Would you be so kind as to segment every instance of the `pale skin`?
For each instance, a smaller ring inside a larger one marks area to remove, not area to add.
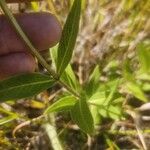
[[[30,54],[29,49],[23,41],[16,32],[4,15],[0,15],[0,80],[4,79],[13,75],[25,73],[35,72],[36,64],[34,57]],[[26,34],[33,44],[39,51],[43,51],[55,45],[59,41],[61,34],[61,27],[59,23],[55,17],[52,14],[48,13],[30,13],[28,14],[19,14],[15,15],[16,18],[18,22]],[[7,2],[8,2],[32,1],[30,0],[7,0]]]

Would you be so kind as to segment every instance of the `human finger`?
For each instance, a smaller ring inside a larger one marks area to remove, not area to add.
[[[0,56],[0,79],[3,79],[12,75],[18,74],[21,73],[29,73],[34,71],[36,67],[36,65],[35,60],[31,54],[27,53],[19,52],[21,53],[15,53],[3,56]]]
[[[61,34],[61,27],[56,17],[49,13],[45,12],[40,12],[38,13],[29,13],[19,14],[15,15],[16,18],[21,27],[35,47],[36,48],[41,51],[44,50],[48,49],[48,48],[53,46],[59,41]],[[0,17],[0,55],[5,55],[11,53],[27,51],[29,49],[24,42],[20,37],[12,26],[3,14]]]

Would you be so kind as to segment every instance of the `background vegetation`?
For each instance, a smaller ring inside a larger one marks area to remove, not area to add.
[[[71,95],[63,88],[57,84],[53,87],[42,93],[36,96],[16,101],[11,101],[0,103],[0,149],[24,149],[28,150],[33,149],[41,149],[46,150],[52,149],[57,150],[65,149],[78,150],[82,149],[103,150],[136,149],[143,150],[150,149],[149,141],[150,139],[150,132],[149,128],[150,122],[150,106],[149,102],[150,94],[150,41],[149,37],[150,27],[150,22],[149,18],[150,12],[150,0],[112,0],[82,0],[82,11],[81,15],[80,28],[71,64],[63,75],[62,80],[66,82],[71,88],[85,98],[82,102],[72,109],[71,115],[67,110],[75,104],[75,97]],[[49,11],[57,16],[63,27],[72,4],[74,0],[46,0],[43,2],[37,2],[8,5],[13,12]],[[50,49],[50,53],[42,54],[49,64],[54,68],[56,47]],[[43,67],[39,65],[39,72],[46,72]],[[92,120],[89,116],[88,107],[92,115]],[[43,112],[47,114],[43,116]]]

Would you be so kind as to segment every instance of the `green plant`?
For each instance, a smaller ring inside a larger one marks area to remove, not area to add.
[[[47,76],[42,74],[35,73],[31,74],[26,74],[17,76],[4,80],[0,82],[0,89],[1,93],[0,96],[3,101],[5,100],[25,98],[31,96],[33,96],[38,93],[49,88],[55,84],[56,82],[60,84],[66,88],[70,93],[71,94],[76,97],[76,102],[73,107],[71,111],[75,111],[75,109],[77,109],[81,110],[76,119],[75,120],[76,116],[72,115],[73,119],[84,131],[90,134],[93,132],[93,123],[91,114],[87,103],[82,97],[79,93],[72,88],[64,78],[68,78],[70,74],[69,69],[73,72],[71,69],[71,65],[65,72],[65,70],[69,63],[73,52],[79,27],[79,23],[81,10],[81,0],[75,0],[72,6],[72,8],[69,14],[63,29],[62,36],[56,54],[56,59],[55,57],[56,65],[56,71],[51,70],[50,67],[42,57],[37,51],[28,39],[15,19],[12,14],[7,7],[5,1],[1,1],[0,4],[3,10],[7,16],[10,20],[12,24],[20,35],[24,41],[29,47],[31,51],[31,52],[38,60],[47,70],[50,75],[51,76]],[[88,124],[88,121],[90,121],[90,128],[86,128],[84,125]],[[72,99],[70,99],[70,102],[72,102]],[[58,106],[62,108],[62,105]],[[78,118],[82,118],[79,121]]]
[[[81,11],[85,9],[86,1],[83,1],[81,10],[81,0],[70,0],[69,8],[72,4],[72,8],[65,24],[60,44],[50,50],[50,54],[52,61],[52,67],[47,64],[47,63],[35,49],[34,47],[26,37],[12,15],[7,8],[3,0],[0,3],[5,13],[9,18],[19,34],[30,48],[32,53],[38,60],[45,69],[47,69],[47,73],[45,74],[38,73],[19,75],[0,82],[0,98],[2,102],[13,103],[16,99],[31,97],[44,90],[56,88],[58,84],[60,86],[64,89],[57,95],[56,94],[54,101],[49,103],[46,107],[39,103],[33,100],[31,100],[33,107],[40,107],[44,108],[44,112],[40,119],[41,121],[46,115],[46,117],[50,115],[69,112],[73,122],[77,124],[80,128],[85,133],[93,137],[100,134],[104,135],[106,145],[112,149],[119,149],[117,143],[112,136],[122,135],[127,136],[138,134],[136,130],[131,128],[131,130],[118,130],[112,125],[121,121],[126,124],[129,119],[127,113],[129,107],[134,112],[136,112],[134,105],[130,104],[131,99],[135,102],[145,103],[149,101],[149,96],[150,86],[149,82],[150,78],[150,66],[149,62],[150,56],[149,41],[139,42],[135,49],[137,52],[134,58],[122,60],[118,60],[116,56],[118,55],[120,48],[115,48],[118,52],[112,55],[109,59],[103,60],[95,65],[92,66],[92,71],[87,72],[87,77],[84,82],[80,84],[73,67],[70,63],[77,36]],[[6,111],[2,108],[0,111],[5,117],[0,120],[0,125],[22,117],[16,113]],[[136,17],[134,14],[130,15],[131,22],[129,22],[130,30],[136,32],[128,39],[129,35],[125,35],[124,39],[129,41],[126,43],[130,43],[136,34],[140,29],[141,25],[137,26],[135,31],[133,30],[137,23],[133,21]],[[121,15],[136,5],[131,1],[127,2],[123,0],[120,5],[124,12]],[[120,18],[115,16],[110,25],[118,24]],[[99,13],[94,19],[95,22],[94,27],[95,30],[97,20],[103,20]],[[104,128],[103,132],[103,126],[107,120],[109,127]],[[36,3],[32,3],[32,7],[37,11]],[[105,5],[105,1],[99,1],[100,5]],[[94,5],[95,2],[91,0],[90,5]],[[146,129],[142,131],[149,133]],[[103,44],[108,44],[105,40]],[[47,126],[47,131],[48,133],[49,126]],[[65,129],[58,134],[59,136]],[[108,52],[108,56],[112,54]],[[135,13],[139,10],[138,9],[133,13]],[[120,38],[114,40],[120,40]]]
[[[29,74],[25,74],[9,78],[0,82],[0,96],[2,100],[11,100],[11,99],[15,100],[28,97],[33,96],[38,93],[51,87],[55,84],[58,83],[65,87],[67,90],[67,96],[64,96],[59,99],[53,104],[48,107],[44,113],[45,114],[52,112],[56,112],[62,110],[70,110],[73,121],[78,124],[78,125],[85,133],[92,134],[94,131],[94,126],[93,117],[98,117],[93,114],[97,110],[101,116],[105,117],[109,117],[113,119],[117,119],[121,115],[120,110],[118,106],[113,106],[116,102],[120,97],[115,97],[116,99],[115,101],[114,99],[119,81],[117,80],[112,81],[106,85],[104,83],[103,85],[99,84],[99,80],[100,74],[98,65],[96,67],[91,75],[87,84],[83,88],[79,83],[75,75],[69,62],[70,62],[78,31],[79,27],[80,14],[81,10],[81,0],[75,0],[66,22],[63,29],[62,37],[59,44],[58,48],[51,49],[51,55],[55,69],[54,71],[50,69],[50,67],[41,56],[35,49],[25,35],[13,16],[7,8],[5,3],[1,2],[2,8],[11,21],[26,43],[30,48],[32,53],[36,56],[39,61],[47,70],[50,76],[38,73]],[[112,87],[109,85],[113,85]]]

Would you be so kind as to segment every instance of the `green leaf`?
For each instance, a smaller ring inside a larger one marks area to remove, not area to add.
[[[119,120],[120,119],[122,115],[121,106],[117,105],[119,106],[108,105],[107,106],[103,106],[102,108],[102,105],[99,109],[99,111],[100,115],[104,117],[105,118],[110,118],[114,120]]]
[[[91,105],[90,106],[90,110],[93,118],[94,124],[95,125],[97,125],[101,123],[101,118],[99,114],[99,108],[97,106]]]
[[[48,113],[61,111],[71,109],[69,108],[73,107],[77,100],[76,99],[74,96],[68,96],[64,97],[60,99],[59,99],[54,103],[47,108],[44,113],[47,114]]]
[[[0,120],[0,125],[3,125],[14,120],[18,118],[18,116],[16,115],[12,115],[5,117],[1,119]]]
[[[138,50],[138,54],[141,65],[141,71],[144,72],[150,72],[150,46],[143,43],[141,43],[140,45],[139,43]]]
[[[3,113],[5,117],[1,118],[0,121],[0,125],[2,125],[6,123],[10,122],[20,117],[17,115],[17,114],[7,110],[1,107],[0,108],[0,112],[1,116]]]
[[[119,120],[121,118],[122,114],[122,110],[121,106],[116,106],[110,105],[108,109],[109,114],[108,112],[109,117],[113,119],[114,120]]]
[[[90,82],[94,82],[95,83],[99,81],[100,75],[99,66],[97,65],[94,69],[92,73],[89,78]]]
[[[29,97],[39,93],[51,87],[55,82],[55,81],[48,76],[47,75],[43,75],[38,73],[33,73],[29,74],[26,74],[14,76],[5,80],[0,81],[0,100],[4,101],[5,100],[9,100],[11,99],[14,100]]]
[[[114,94],[114,90],[116,85],[114,85],[114,86],[108,97],[106,97],[106,92],[101,92],[101,91],[96,93],[90,98],[88,102],[89,102],[95,106],[96,106],[99,113],[100,114],[99,119],[101,115],[102,116],[105,118],[111,118],[115,120],[118,120],[121,116],[122,114],[120,104],[121,102],[122,104],[123,98],[119,97],[121,98],[114,99],[114,96],[113,99],[111,99],[113,94]],[[96,116],[94,116],[94,122]],[[114,100],[112,101],[111,102],[110,104],[110,101],[111,100]],[[91,110],[92,112],[93,115],[93,110]],[[109,97],[109,101],[108,99]],[[93,108],[93,105],[92,106]]]
[[[87,100],[82,99],[78,101],[71,110],[71,115],[73,120],[80,128],[82,130],[86,133],[88,134],[92,134],[94,131],[94,123],[90,110],[86,101]]]
[[[115,94],[117,91],[117,90],[119,83],[120,79],[118,79],[113,81],[112,80],[112,85],[110,91],[110,92],[104,103],[107,104],[111,103],[113,100],[113,98]]]
[[[112,81],[107,83],[107,84],[104,89],[105,90],[100,89],[100,90],[95,92],[89,99],[90,102],[95,103],[99,105],[107,105],[113,102],[117,95],[118,94],[117,91],[118,86],[121,80],[122,79],[116,79]]]
[[[98,64],[94,69],[89,78],[89,81],[85,87],[86,93],[89,97],[90,96],[94,94],[97,90],[100,85],[99,79],[101,74],[99,68]]]
[[[90,99],[88,101],[95,104],[99,105],[103,105],[106,99],[106,92],[104,91],[99,91],[95,93],[90,97]]]
[[[61,75],[64,71],[71,59],[73,51],[75,45],[78,32],[79,28],[80,15],[81,11],[81,0],[74,0],[74,2],[71,10],[69,14],[63,29],[62,36],[59,45],[58,49],[57,62],[57,72],[61,77]]]
[[[61,77],[61,80],[71,87],[73,89],[76,91],[80,91],[80,85],[74,73],[70,64],[69,64],[63,73]]]
[[[128,89],[129,93],[134,94],[132,95],[139,99],[145,102],[147,102],[148,101],[142,90],[139,85],[133,82],[128,82],[126,85]]]
[[[62,74],[61,79],[61,80],[76,91],[80,91],[80,85],[71,66],[70,63]],[[52,60],[54,68],[56,69],[57,55],[58,46],[54,46],[56,47],[51,48],[50,53]]]

